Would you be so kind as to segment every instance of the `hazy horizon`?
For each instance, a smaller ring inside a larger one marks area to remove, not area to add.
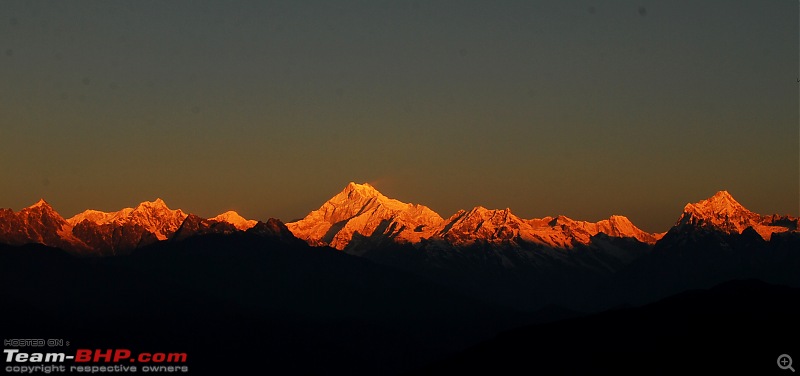
[[[18,210],[44,198],[65,218],[87,209],[114,211],[160,197],[171,207],[208,217],[233,209],[251,219],[300,219],[351,182],[368,182],[389,197],[428,206],[443,216],[474,207],[507,208],[524,219],[560,215],[594,222],[614,214],[625,215],[644,231],[665,232],[677,219],[683,206],[727,189],[742,205],[757,213],[800,215],[800,137],[798,107],[798,2],[648,1],[580,4],[551,1],[348,2],[175,1],[171,2],[5,1],[0,7],[0,60],[2,64],[0,148],[0,207]]]

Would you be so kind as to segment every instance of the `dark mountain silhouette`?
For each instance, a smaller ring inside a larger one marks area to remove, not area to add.
[[[218,234],[231,234],[237,231],[236,227],[233,224],[225,222],[219,222],[202,218],[193,214],[189,214],[172,236],[170,240],[180,241],[197,235]]]
[[[126,256],[102,258],[80,258],[43,245],[0,246],[0,298],[4,303],[4,319],[0,321],[0,330],[5,338],[65,338],[81,348],[123,347],[145,351],[187,351],[193,374],[236,374],[259,367],[271,374],[394,374],[455,351],[527,320],[521,314],[466,298],[434,283],[328,248],[313,248],[294,238],[280,238],[285,228],[274,221],[257,225],[249,233],[213,234],[153,244]]]
[[[618,271],[624,268],[629,261],[640,257],[651,248],[635,239],[613,238],[601,234],[592,237],[589,245],[576,246],[569,251],[533,246],[521,250],[516,244],[479,242],[453,249],[441,249],[435,246],[428,247],[424,240],[420,247],[383,241],[370,247],[360,255],[378,263],[419,275],[485,301],[529,311],[537,310],[548,305],[559,305],[580,310],[590,310],[595,308],[584,304],[587,298],[595,293],[598,285],[607,281]],[[514,263],[515,267],[509,267],[505,261]],[[362,245],[373,240],[361,240]]]
[[[757,279],[768,282],[800,287],[800,232],[788,231],[772,234],[768,242],[752,227],[747,227],[740,233],[730,233],[705,225],[686,225],[680,223],[674,227],[648,252],[614,275],[596,291],[592,298],[587,300],[587,306],[607,308],[622,304],[642,304],[690,289],[708,288],[731,279]]]
[[[800,289],[768,284],[755,280],[730,281],[707,290],[691,290],[642,307],[609,311],[590,316],[515,329],[452,357],[407,374],[414,375],[470,374],[512,375],[521,374],[570,375],[606,375],[633,374],[660,375],[689,374],[743,374],[756,375],[787,374],[791,371],[778,369],[776,362],[779,355],[800,353],[800,343],[796,340],[800,334]]]

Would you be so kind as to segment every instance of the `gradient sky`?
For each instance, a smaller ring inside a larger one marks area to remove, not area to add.
[[[86,208],[110,211],[160,197],[173,207],[208,217],[233,208],[248,218],[297,220],[353,181],[371,183],[388,196],[429,206],[445,217],[476,205],[511,209],[524,218],[563,214],[577,219],[598,220],[613,214],[624,214],[645,230],[666,231],[677,219],[685,203],[698,201],[726,188],[751,211],[798,215],[800,170],[798,148],[798,1],[423,1],[4,1],[0,7],[0,206],[18,210],[44,197],[66,218]]]

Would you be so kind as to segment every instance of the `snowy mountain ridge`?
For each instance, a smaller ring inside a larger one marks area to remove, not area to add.
[[[145,201],[133,208],[125,208],[117,211],[107,212],[96,210],[87,210],[65,220],[43,199],[32,205],[17,212],[7,209],[0,209],[0,242],[16,245],[31,243],[37,243],[60,248],[79,254],[96,255],[111,255],[129,252],[134,249],[159,241],[171,239],[190,215],[179,209],[171,210],[161,198],[151,201]],[[204,221],[212,223],[227,223],[242,231],[254,227],[258,221],[246,220],[233,210]]]
[[[562,216],[527,219],[520,218],[509,209],[490,209],[480,206],[458,212],[445,219],[427,206],[403,202],[386,196],[370,185],[351,182],[345,188],[302,219],[285,225],[273,225],[271,230],[257,226],[258,221],[245,219],[233,210],[207,219],[169,208],[163,200],[145,201],[136,206],[110,212],[89,209],[65,220],[44,199],[16,213],[9,209],[0,209],[0,242],[11,244],[39,243],[66,249],[83,254],[120,254],[155,242],[207,233],[230,233],[234,231],[250,231],[276,233],[282,228],[295,237],[313,246],[328,246],[358,254],[382,244],[408,245],[436,250],[483,247],[525,250],[557,249],[566,250],[592,248],[601,243],[610,246],[602,238],[626,240],[652,247],[665,233],[649,233],[638,228],[625,216],[615,215],[597,222],[581,221]],[[795,217],[774,215],[766,216],[751,212],[739,203],[726,191],[721,191],[707,199],[687,204],[671,231],[690,228],[718,231],[728,234],[740,234],[750,227],[768,242],[775,233],[796,232],[800,224]]]
[[[643,243],[654,244],[660,235],[648,233],[638,228],[625,217],[616,215],[596,223],[573,220],[564,216],[535,219],[523,219],[513,214],[510,209],[494,210],[479,206],[469,210],[461,210],[445,220],[440,215],[423,205],[403,203],[386,197],[369,184],[358,184],[351,182],[339,193],[301,220],[287,224],[288,228],[298,237],[313,245],[328,245],[341,250],[348,246],[356,233],[365,237],[384,237],[399,243],[418,243],[424,240],[442,240],[455,245],[468,245],[478,242],[500,243],[505,242],[518,242],[531,243],[556,248],[571,248],[575,246],[589,244],[591,237],[601,233],[611,236],[634,238]]]
[[[776,215],[764,216],[753,212],[747,209],[734,199],[730,193],[724,190],[717,192],[714,196],[696,203],[690,203],[685,206],[681,216],[676,223],[676,227],[692,226],[720,231],[730,234],[740,234],[748,228],[753,228],[765,240],[770,240],[774,233],[778,233],[797,230],[798,219],[793,217]]]

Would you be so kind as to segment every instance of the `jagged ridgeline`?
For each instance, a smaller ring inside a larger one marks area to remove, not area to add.
[[[479,206],[469,210],[461,210],[446,219],[424,205],[405,203],[387,197],[368,184],[357,184],[351,182],[339,193],[301,220],[286,224],[292,234],[313,246],[328,246],[355,254],[365,254],[377,246],[389,243],[425,249],[453,250],[478,246],[535,250],[552,249],[571,250],[597,246],[600,239],[625,239],[651,247],[667,233],[648,233],[638,228],[626,217],[619,215],[597,222],[575,220],[562,216],[528,219],[519,218],[508,209],[494,210]],[[36,243],[61,248],[73,253],[85,255],[102,255],[125,254],[137,248],[156,242],[206,233],[228,233],[248,230],[256,226],[258,221],[245,219],[233,210],[211,218],[204,218],[169,208],[162,199],[113,212],[87,210],[65,220],[44,199],[16,213],[9,209],[0,209],[0,242],[14,245]],[[726,191],[721,191],[709,199],[687,205],[672,231],[689,226],[711,229],[729,234],[740,234],[750,228],[768,242],[775,233],[797,232],[798,219],[790,216],[771,215],[765,216],[747,210]],[[501,259],[501,263],[511,267],[519,260]]]
[[[285,225],[275,218],[262,222],[245,219],[232,210],[209,219],[171,209],[161,199],[113,212],[87,210],[66,220],[43,200],[16,213],[8,209],[0,210],[0,243],[15,245],[36,243],[59,248],[76,255],[89,256],[124,255],[160,242],[175,242],[207,234],[228,235],[245,232],[259,236],[273,236],[318,247],[329,247],[428,278],[473,297],[522,309],[535,309],[548,304],[557,304],[577,309],[596,309],[607,304],[646,301],[691,287],[710,287],[713,283],[739,277],[759,277],[776,282],[794,283],[786,268],[798,257],[789,251],[798,240],[798,219],[790,216],[762,215],[749,211],[724,190],[707,199],[686,205],[673,227],[665,233],[649,233],[640,229],[624,216],[616,215],[598,222],[575,220],[562,216],[526,219],[514,215],[510,209],[493,210],[482,207],[459,211],[446,219],[424,205],[405,203],[387,197],[368,184],[349,183],[343,190],[302,219]]]

